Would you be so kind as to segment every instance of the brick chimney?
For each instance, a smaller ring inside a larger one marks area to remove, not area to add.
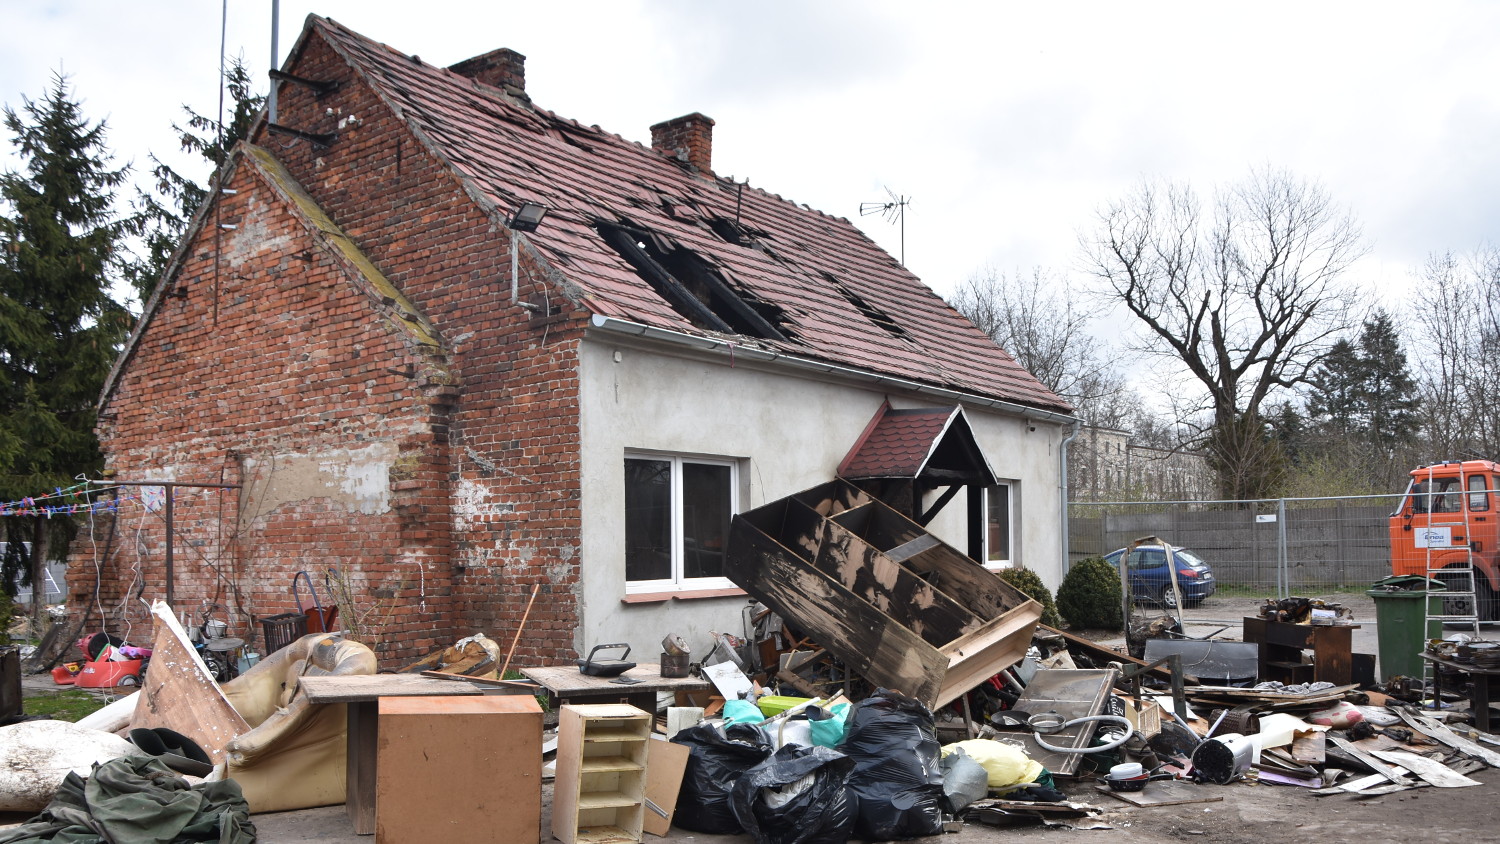
[[[518,96],[525,96],[525,56],[508,48],[502,48],[453,64],[448,70]]]
[[[653,150],[675,160],[683,162],[702,173],[712,173],[712,131],[715,120],[696,112],[651,126]]]

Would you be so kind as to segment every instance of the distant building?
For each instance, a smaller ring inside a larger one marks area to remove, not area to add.
[[[1069,463],[1069,499],[1074,502],[1193,500],[1204,500],[1214,497],[1213,477],[1204,455],[1194,452],[1161,448],[1131,443],[1131,432],[1112,428],[1084,427],[1070,446]]]

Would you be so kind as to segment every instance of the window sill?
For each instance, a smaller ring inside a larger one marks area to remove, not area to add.
[[[708,598],[733,597],[739,597],[748,595],[743,589],[734,587],[730,588],[700,589],[673,591],[648,592],[628,594],[621,598],[621,602],[626,604],[647,603],[658,603],[674,599],[679,600],[692,600]]]

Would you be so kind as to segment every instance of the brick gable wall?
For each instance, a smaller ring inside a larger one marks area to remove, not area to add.
[[[235,636],[258,638],[256,619],[296,609],[290,589],[295,571],[310,570],[320,590],[329,567],[346,571],[367,610],[365,620],[395,634],[382,655],[426,650],[451,633],[434,629],[429,618],[448,616],[451,590],[446,577],[446,533],[427,530],[442,505],[401,488],[407,479],[433,476],[446,457],[431,421],[444,413],[444,389],[424,389],[401,372],[432,373],[434,361],[377,307],[350,265],[310,236],[305,219],[250,162],[239,163],[217,210],[186,250],[175,287],[185,295],[162,298],[105,408],[98,429],[114,479],[241,484],[240,491],[179,490],[174,506],[174,607],[196,623],[206,603],[220,604]],[[68,582],[73,602],[104,613],[109,632],[149,643],[151,634],[136,596],[165,597],[166,585],[164,515],[127,502],[111,532],[101,523],[77,542]],[[422,600],[423,585],[430,612],[425,618],[408,605]]]
[[[339,80],[341,89],[320,99],[307,89],[282,86],[280,123],[311,131],[332,131],[347,115],[355,115],[331,146],[321,150],[306,142],[265,141],[311,195],[434,324],[450,350],[450,367],[463,389],[449,421],[449,462],[432,486],[450,497],[453,542],[449,564],[453,587],[453,620],[461,633],[485,632],[508,647],[534,585],[541,586],[514,660],[519,666],[573,657],[579,563],[578,347],[586,314],[556,293],[539,288],[540,270],[524,255],[521,262],[521,298],[543,300],[564,311],[554,319],[537,319],[511,302],[509,240],[447,170],[315,32],[290,72],[306,78]]]

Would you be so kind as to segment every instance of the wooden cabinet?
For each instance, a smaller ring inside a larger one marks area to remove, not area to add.
[[[1257,617],[1243,617],[1243,641],[1259,645],[1259,681],[1279,681],[1290,685],[1309,682],[1329,682],[1339,685],[1350,684],[1353,675],[1352,632],[1358,625],[1322,626],[1302,625],[1271,621]],[[1311,664],[1303,659],[1306,650],[1313,651]]]
[[[542,713],[533,695],[504,695],[380,698],[375,809],[376,844],[424,841],[460,842],[536,842],[540,839]]]
[[[562,705],[559,716],[557,757],[553,805],[553,835],[567,844],[611,844],[641,841],[648,746],[651,729],[651,716],[638,708],[622,704]]]

